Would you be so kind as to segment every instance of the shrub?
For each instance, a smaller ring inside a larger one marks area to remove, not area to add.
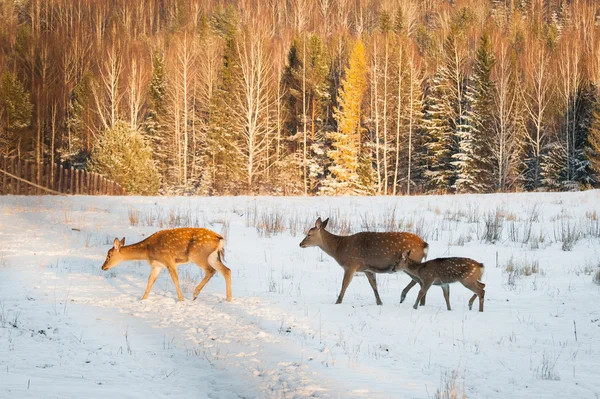
[[[118,183],[125,188],[128,193],[142,195],[157,195],[160,184],[160,177],[152,157],[152,149],[145,141],[142,133],[125,122],[120,121],[112,128],[107,129],[98,141],[93,151],[92,162],[92,169],[97,172]]]

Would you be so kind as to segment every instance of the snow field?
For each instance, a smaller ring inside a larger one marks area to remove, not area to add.
[[[142,397],[152,394],[158,397],[263,398],[401,398],[461,397],[478,398],[504,398],[510,395],[529,398],[564,396],[583,399],[600,395],[598,378],[600,330],[599,287],[593,280],[600,269],[600,226],[598,218],[600,191],[577,193],[536,193],[460,196],[300,198],[252,197],[203,198],[135,197],[0,197],[0,397]],[[400,292],[410,280],[404,273],[377,276],[383,306],[376,306],[372,291],[364,275],[355,276],[341,305],[334,305],[341,286],[342,269],[318,248],[301,249],[298,245],[318,216],[331,218],[328,229],[335,233],[393,230],[414,232],[430,243],[429,259],[441,256],[467,256],[485,264],[486,312],[468,311],[467,302],[472,293],[459,284],[450,285],[451,312],[446,311],[441,289],[434,286],[428,291],[426,307],[411,309],[418,291],[415,287],[399,305]],[[194,302],[191,293],[202,277],[202,269],[192,264],[179,267],[180,282],[186,300],[179,304],[169,274],[163,271],[146,301],[140,301],[151,269],[143,262],[126,262],[107,272],[99,270],[115,235],[133,244],[160,229],[182,226],[208,227],[227,238],[225,263],[232,271],[233,303],[225,303],[225,283],[217,273]]]

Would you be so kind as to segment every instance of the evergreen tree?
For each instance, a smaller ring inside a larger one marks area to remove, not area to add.
[[[592,176],[592,180],[597,186],[600,181],[600,96],[597,96],[596,101],[593,107],[590,122],[589,131],[588,129],[587,145],[585,149],[585,156],[588,163],[589,161],[590,168],[593,173]]]
[[[132,128],[130,124],[119,120],[114,127],[106,130],[102,135],[93,151],[92,170],[120,184],[129,194],[140,195],[156,195],[160,186],[160,177],[152,156],[152,149],[145,140],[141,132]]]
[[[92,92],[92,76],[86,73],[74,88],[72,94],[68,112],[69,118],[67,122],[68,137],[61,151],[61,158],[64,160],[69,160],[73,161],[78,160],[82,157],[87,157],[91,152],[93,144],[92,131],[94,122],[92,108],[93,97]]]
[[[328,107],[331,101],[329,75],[330,71],[329,67],[330,61],[325,46],[319,37],[313,34],[308,39],[300,38],[295,39],[288,53],[288,64],[282,78],[282,83],[287,89],[285,100],[288,111],[286,123],[286,129],[289,133],[287,140],[293,144],[291,151],[303,151],[303,137],[305,127],[307,135],[307,153],[306,172],[309,192],[313,193],[318,191],[328,160],[326,156],[326,144],[327,133],[332,128],[329,119]],[[300,161],[296,168],[303,168],[303,158],[298,156],[293,158]]]
[[[424,158],[423,174],[426,179],[426,190],[448,192],[453,182],[453,169],[452,165],[453,143],[452,110],[450,102],[446,76],[447,72],[443,66],[431,79],[426,91],[423,123],[424,137],[423,143],[425,151]]]
[[[457,161],[453,162],[457,170],[457,179],[454,186],[457,192],[491,192],[494,184],[491,139],[493,132],[494,112],[493,108],[494,104],[495,85],[491,78],[492,70],[495,60],[488,35],[484,33],[480,40],[473,69],[473,74],[466,91],[465,100],[465,115],[460,118],[461,122],[458,126],[457,132],[459,151],[452,157]]]
[[[562,190],[565,186],[564,184],[567,180],[568,173],[567,168],[567,153],[565,147],[556,139],[548,143],[548,144],[544,149],[540,165],[541,172],[540,173],[542,186],[546,189],[554,191]]]
[[[165,69],[164,54],[159,51],[155,51],[152,55],[152,74],[149,92],[148,108],[144,124],[147,136],[153,148],[153,156],[157,163],[157,168],[161,176],[166,176],[170,163],[166,146],[168,139],[166,136],[164,121],[166,114],[166,98],[167,82]]]
[[[239,89],[235,82],[239,79],[240,71],[239,62],[236,55],[236,41],[237,31],[236,22],[238,18],[236,11],[231,5],[224,8],[218,8],[212,18],[212,27],[224,43],[222,65],[219,74],[219,80],[209,106],[209,118],[207,122],[207,130],[205,146],[205,159],[200,182],[201,192],[207,194],[241,194],[243,188],[239,183],[243,178],[240,168],[234,157],[234,151],[231,144],[235,140],[233,119],[230,106],[234,101]]]
[[[10,72],[4,72],[0,78],[0,144],[4,149],[5,155],[10,155],[12,149],[17,149],[18,155],[21,147],[22,137],[22,133],[29,125],[31,121],[33,106],[29,99],[29,95],[25,90],[22,84],[14,74]]]
[[[550,190],[576,190],[591,183],[590,174],[590,163],[586,156],[585,152],[588,145],[588,135],[593,122],[593,89],[589,86],[582,87],[574,93],[569,100],[565,112],[566,116],[562,128],[553,142],[549,146],[549,153],[543,158],[542,167],[543,185]]]
[[[334,112],[334,116],[338,123],[338,130],[330,134],[333,148],[328,154],[332,161],[332,165],[329,169],[331,174],[324,183],[323,192],[330,194],[366,194],[373,190],[369,185],[372,177],[372,171],[370,165],[366,168],[367,159],[360,157],[361,145],[361,129],[362,103],[366,88],[366,74],[367,68],[364,45],[359,38],[354,45],[339,95],[339,106]]]
[[[593,182],[590,162],[586,156],[586,148],[589,147],[589,136],[594,116],[594,112],[597,101],[595,98],[595,89],[590,83],[581,88],[575,114],[573,148],[573,156],[571,162],[573,166],[573,181],[578,186],[577,188],[588,186]]]

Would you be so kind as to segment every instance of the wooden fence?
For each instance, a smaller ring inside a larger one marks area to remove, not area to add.
[[[98,174],[72,168],[66,168],[61,165],[39,164],[11,158],[0,157],[0,195],[31,195],[54,194],[77,195],[126,195],[125,191],[119,184],[105,178]]]

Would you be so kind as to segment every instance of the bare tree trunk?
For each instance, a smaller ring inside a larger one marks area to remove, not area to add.
[[[303,130],[303,166],[304,188],[304,195],[308,194],[307,152],[307,126],[306,103],[306,36],[304,33],[303,38],[303,81],[302,85],[303,97],[303,112],[302,116]]]
[[[383,140],[384,144],[383,153],[383,167],[384,173],[383,192],[386,196],[388,193],[388,178],[389,174],[388,167],[388,114],[387,110],[388,104],[388,74],[389,52],[389,43],[388,36],[386,33],[385,38],[385,53],[384,74],[383,81],[384,87],[383,102]]]
[[[377,42],[375,38],[374,42],[373,59],[373,92],[374,104],[373,104],[375,112],[374,118],[375,120],[376,161],[377,175],[377,195],[381,194],[382,188],[381,170],[380,151],[380,143],[379,114],[379,110],[378,103],[379,105],[378,88],[378,80],[377,59],[378,55],[377,48]]]
[[[400,149],[401,116],[402,106],[402,78],[403,76],[402,65],[403,47],[402,45],[399,46],[398,65],[398,76],[397,99],[396,127],[396,135],[395,139],[396,143],[395,154],[395,167],[394,172],[393,191],[393,195],[397,194],[399,171]]]

